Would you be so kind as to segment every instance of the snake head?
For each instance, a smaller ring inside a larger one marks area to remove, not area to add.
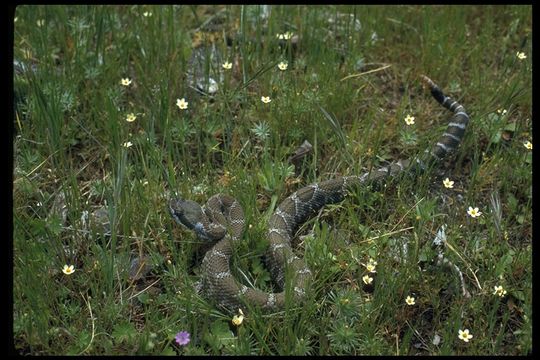
[[[169,201],[169,209],[172,216],[178,223],[186,227],[191,230],[194,230],[198,235],[202,235],[203,229],[203,223],[205,216],[204,212],[201,206],[197,203],[193,201],[189,200],[184,200],[180,198],[176,198]]]

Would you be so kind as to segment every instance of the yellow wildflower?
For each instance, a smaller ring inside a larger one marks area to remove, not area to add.
[[[501,297],[504,297],[507,293],[507,291],[501,286],[495,286],[494,289],[494,293],[492,294],[496,295],[495,294]]]
[[[376,272],[375,267],[376,269],[377,262],[371,258],[370,258],[368,262],[365,266],[366,268],[369,272],[374,273]]]
[[[177,99],[176,106],[180,107],[179,108],[179,109],[184,110],[188,108],[188,104],[190,104],[184,99],[186,98],[181,98],[183,99]]]
[[[407,125],[409,125],[409,126],[414,124],[415,117],[411,116],[412,115],[407,115],[404,120]]]
[[[362,277],[362,281],[366,284],[368,285],[372,283],[373,282],[373,278],[368,275],[366,275]]]
[[[63,269],[62,270],[63,273],[67,275],[71,275],[75,270],[73,265],[67,266],[69,265],[64,265]]]
[[[449,178],[445,178],[447,179],[443,180],[443,183],[446,188],[453,188],[454,182],[455,181],[451,181]]]
[[[473,207],[469,207],[467,212],[472,218],[478,217],[482,215],[482,212],[479,211],[478,207],[472,208]]]
[[[470,334],[468,329],[462,330],[460,328],[458,333],[459,333],[458,337],[465,342],[469,342],[469,340],[473,337],[472,334]]]
[[[234,315],[232,319],[232,323],[236,326],[238,326],[242,324],[244,317],[243,311],[240,309],[238,309],[238,315]]]
[[[277,34],[276,37],[281,40],[288,40],[292,38],[293,34],[292,32],[288,32],[281,34]]]
[[[131,113],[126,116],[126,120],[127,122],[131,122],[135,121],[137,117],[134,113]]]
[[[226,70],[230,70],[232,67],[232,63],[227,61],[226,61],[222,64],[222,68]]]

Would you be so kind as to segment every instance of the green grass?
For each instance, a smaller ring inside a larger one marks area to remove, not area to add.
[[[431,354],[526,354],[532,351],[532,152],[522,145],[532,137],[532,6],[274,6],[266,24],[257,16],[258,6],[144,6],[20,6],[16,10],[14,58],[38,69],[15,76],[13,317],[14,351],[23,354]],[[377,192],[361,188],[301,227],[298,251],[316,276],[303,304],[290,302],[282,312],[264,315],[253,308],[239,327],[193,289],[199,269],[192,264],[198,242],[194,235],[176,225],[167,210],[166,199],[176,192],[201,203],[219,191],[235,196],[243,206],[249,226],[234,259],[235,274],[245,282],[267,290],[273,289],[262,261],[267,219],[279,201],[303,185],[345,174],[359,174],[388,162],[416,155],[440,136],[450,115],[420,85],[418,74],[427,74],[468,109],[472,120],[457,154],[440,175],[435,170],[416,179],[401,177]],[[185,78],[193,43],[209,35],[234,65],[213,100],[192,93]],[[431,243],[442,224],[447,224],[445,256],[461,269],[470,298],[463,297],[457,274],[433,264],[437,254]],[[143,282],[129,279],[130,261],[141,253],[149,256],[153,269]],[[276,35],[289,30],[300,37],[296,53],[278,50]],[[287,159],[306,138],[314,150],[296,170]],[[101,208],[110,222],[110,235],[80,218]],[[196,33],[196,29],[220,10],[225,22],[213,33]],[[378,262],[372,288],[362,282],[369,257]],[[175,344],[174,335],[182,329],[191,333],[191,342],[183,348]],[[66,219],[52,209],[60,193],[65,193]],[[233,49],[224,46],[224,34],[257,41],[236,41]],[[458,330],[467,328],[474,336],[468,344],[458,338]],[[478,206],[484,215],[473,219],[465,213],[469,206]],[[181,112],[174,103],[185,96],[190,106]],[[502,298],[492,293],[497,284],[509,292]],[[76,270],[68,277],[60,269],[72,263]],[[402,120],[409,113],[417,118],[410,128]],[[441,185],[446,176],[455,181],[453,190]],[[287,59],[289,68],[281,72],[275,64]],[[127,88],[119,83],[126,76],[134,82]],[[408,295],[416,297],[414,306],[404,304]],[[138,116],[134,122],[124,121],[129,112]],[[260,96],[271,96],[270,104],[262,104]],[[519,50],[528,56],[522,61],[515,56]]]

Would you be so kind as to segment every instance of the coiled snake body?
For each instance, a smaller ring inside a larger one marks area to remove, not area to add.
[[[287,268],[293,275],[291,282],[292,298],[301,300],[313,275],[304,262],[292,252],[291,241],[297,228],[327,204],[341,202],[348,190],[361,185],[381,183],[385,179],[405,171],[418,173],[427,168],[438,163],[457,147],[462,140],[469,117],[463,106],[443,94],[440,88],[427,77],[421,76],[430,88],[432,96],[443,106],[453,112],[446,130],[433,147],[414,160],[401,160],[359,176],[345,176],[309,185],[298,190],[284,200],[277,208],[269,220],[269,228],[268,232],[269,248],[266,254],[266,262],[275,283],[282,291],[275,294],[248,287],[238,282],[230,272],[230,260],[235,242],[239,241],[245,225],[243,211],[239,203],[232,197],[220,194],[212,196],[203,207],[193,201],[177,198],[169,200],[169,210],[176,221],[192,230],[203,240],[218,242],[205,254],[202,264],[202,289],[204,294],[224,308],[233,312],[240,308],[245,309],[245,302],[270,311],[283,309],[286,297],[285,276]]]

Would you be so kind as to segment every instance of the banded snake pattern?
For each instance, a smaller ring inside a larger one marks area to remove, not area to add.
[[[268,222],[269,227],[268,232],[269,248],[266,254],[266,262],[274,282],[281,291],[276,293],[266,292],[241,284],[231,273],[230,262],[235,244],[240,241],[245,225],[244,213],[240,203],[230,196],[222,194],[211,196],[204,206],[190,200],[175,197],[169,201],[169,209],[172,216],[177,222],[194,231],[200,239],[215,243],[205,255],[202,262],[202,293],[219,306],[233,312],[240,308],[245,309],[246,302],[267,311],[275,311],[283,308],[287,297],[285,286],[285,275],[288,270],[293,274],[290,287],[294,300],[301,300],[313,276],[303,259],[295,255],[291,246],[291,242],[299,226],[326,205],[342,201],[349,190],[358,186],[383,183],[385,179],[406,171],[416,175],[437,164],[458,147],[463,137],[470,118],[463,106],[443,93],[441,89],[429,78],[422,75],[422,79],[429,87],[432,95],[438,103],[453,113],[445,131],[435,144],[415,159],[400,160],[358,176],[345,176],[320,182],[303,187],[289,196],[278,206]]]

